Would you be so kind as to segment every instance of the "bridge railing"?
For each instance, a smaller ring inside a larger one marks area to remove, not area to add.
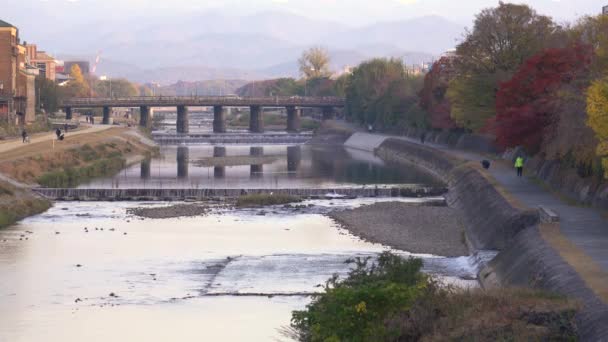
[[[208,106],[216,105],[235,106],[249,106],[253,105],[268,106],[343,106],[345,102],[343,98],[335,97],[313,97],[291,96],[257,97],[221,96],[139,96],[135,97],[90,98],[72,98],[66,99],[60,104],[65,107],[81,107],[90,106],[94,107],[103,106],[144,106],[142,105],[155,106],[195,105]]]

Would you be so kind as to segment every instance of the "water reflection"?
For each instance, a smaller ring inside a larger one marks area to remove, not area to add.
[[[253,178],[258,178],[262,177],[263,173],[263,164],[251,164],[250,167],[250,177]],[[250,156],[253,157],[260,157],[264,156],[264,147],[251,147],[250,150]]]
[[[302,155],[301,146],[288,146],[287,149],[287,169],[291,178],[296,177],[296,174],[300,166]]]
[[[188,178],[189,162],[189,148],[186,146],[179,146],[177,149],[177,177],[180,178]]]
[[[213,150],[213,157],[216,158],[221,158],[226,156],[226,147],[216,146],[215,146]],[[220,179],[225,177],[225,166],[221,165],[217,165],[215,166],[214,167],[214,177]]]
[[[97,179],[81,186],[85,188],[223,188],[295,188],[314,187],[333,188],[343,186],[364,186],[408,184],[441,185],[432,175],[415,168],[408,168],[387,164],[370,153],[344,149],[340,146],[326,147],[273,145],[259,146],[223,146],[191,145],[189,146],[163,146],[159,157],[128,167],[112,177]]]
[[[151,160],[149,159],[145,159],[141,161],[140,166],[140,176],[142,180],[146,180],[150,178],[151,172]]]

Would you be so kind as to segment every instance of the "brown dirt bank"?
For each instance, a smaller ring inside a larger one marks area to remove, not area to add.
[[[450,257],[469,255],[464,240],[464,229],[458,212],[454,208],[431,206],[419,206],[398,202],[386,202],[361,207],[355,209],[333,212],[328,215],[354,234],[368,241],[379,243],[398,249],[414,253],[432,254]]]

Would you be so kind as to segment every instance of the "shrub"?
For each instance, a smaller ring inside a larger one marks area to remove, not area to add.
[[[251,207],[273,205],[285,204],[295,202],[299,202],[302,200],[298,197],[289,195],[279,194],[253,194],[249,195],[245,195],[241,196],[237,199],[236,207]]]
[[[284,335],[300,341],[513,341],[570,341],[578,339],[574,316],[579,308],[576,303],[557,295],[533,290],[515,289],[500,289],[485,291],[479,289],[465,290],[443,286],[421,272],[422,264],[421,259],[404,259],[389,252],[380,255],[376,263],[369,265],[369,258],[350,260],[355,266],[344,280],[340,281],[335,275],[326,283],[323,293],[315,297],[305,310],[293,312],[290,328],[284,330]]]
[[[97,177],[114,174],[124,168],[126,161],[121,157],[115,156],[110,158],[97,161],[87,166],[79,168],[71,167],[65,167],[62,171],[50,172],[44,174],[37,179],[37,181],[41,186],[53,188],[60,188],[73,187],[87,180]]]
[[[324,293],[318,296],[302,311],[293,311],[291,327],[297,338],[301,341],[379,341],[395,337],[395,331],[388,329],[383,323],[389,316],[411,306],[427,282],[427,277],[421,273],[422,261],[418,259],[403,259],[390,253],[386,252],[379,256],[377,263],[369,265],[369,258],[346,261],[354,264],[355,268],[351,270],[347,278],[339,282],[336,275],[326,283]]]

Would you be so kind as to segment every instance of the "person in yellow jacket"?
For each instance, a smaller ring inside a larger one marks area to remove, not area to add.
[[[515,165],[514,165],[517,171],[517,175],[518,177],[522,177],[523,173],[524,160],[523,157],[519,156],[518,156],[515,161]]]

